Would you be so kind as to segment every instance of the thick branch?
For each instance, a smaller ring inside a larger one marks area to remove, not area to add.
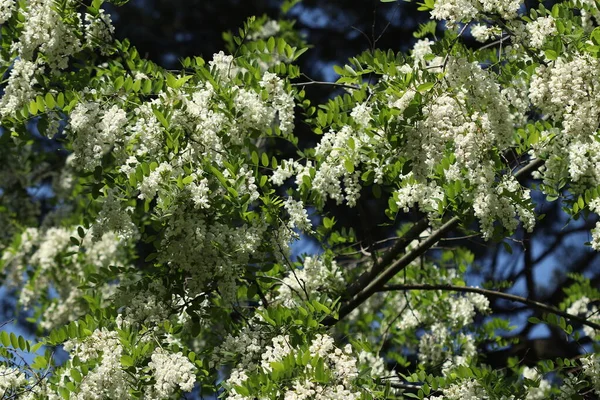
[[[416,224],[407,233],[392,249],[385,254],[381,262],[375,266],[368,272],[359,278],[357,283],[351,286],[351,292],[353,296],[348,302],[341,307],[339,314],[339,319],[342,319],[350,313],[380,289],[395,275],[406,267],[417,258],[422,255],[432,247],[441,239],[452,230],[457,227],[460,221],[459,217],[453,217],[441,227],[435,231],[427,238],[418,244],[415,248],[395,262],[394,259],[400,254],[405,251],[407,245],[413,240],[417,238],[428,227],[428,220],[424,218]],[[543,160],[539,159],[535,159],[522,168],[513,175],[518,179],[523,179],[528,176],[533,171],[543,165]],[[335,324],[336,320],[330,317],[323,321],[323,325],[330,326]]]
[[[427,284],[397,284],[393,285],[386,285],[377,291],[393,291],[416,290],[440,290],[475,293],[481,294],[486,296],[500,298],[525,304],[537,309],[558,315],[570,320],[575,321],[588,326],[594,329],[600,330],[600,324],[589,321],[582,317],[576,315],[570,314],[552,306],[520,296],[487,289],[473,287],[459,286],[447,284],[439,284],[435,285]]]
[[[370,270],[365,272],[354,282],[349,286],[346,292],[349,297],[354,296],[367,286],[372,280],[388,266],[391,264],[398,255],[405,251],[406,246],[411,242],[419,238],[421,234],[430,225],[425,217],[412,226],[383,256],[378,263],[374,264]]]

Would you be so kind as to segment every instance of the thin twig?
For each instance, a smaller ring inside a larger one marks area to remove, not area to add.
[[[332,86],[349,89],[355,90],[360,89],[360,86],[356,85],[351,85],[332,82],[320,81],[316,81],[312,80],[307,82],[303,82],[291,83],[291,86],[300,86],[315,85]]]
[[[558,315],[570,320],[576,321],[595,329],[600,330],[600,324],[591,322],[584,318],[576,315],[570,314],[552,306],[533,300],[524,297],[492,290],[474,287],[452,285],[448,284],[396,284],[392,285],[387,285],[381,288],[378,292],[415,290],[441,290],[463,292],[476,293],[491,297],[495,297],[522,303],[528,305],[537,309]]]

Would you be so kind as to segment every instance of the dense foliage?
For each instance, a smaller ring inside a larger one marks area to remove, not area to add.
[[[235,33],[224,34],[228,49],[207,58],[183,58],[180,71],[166,70],[141,57],[129,41],[119,41],[101,0],[0,0],[2,95],[0,106],[2,172],[0,176],[1,266],[4,285],[18,296],[19,307],[38,326],[35,344],[13,333],[0,332],[0,390],[3,398],[46,399],[170,399],[192,392],[232,399],[370,399],[396,398],[461,399],[590,399],[600,395],[600,292],[585,275],[573,275],[559,307],[507,293],[513,282],[485,282],[485,289],[468,285],[466,274],[473,266],[473,253],[444,239],[457,231],[499,244],[520,229],[531,232],[542,215],[532,197],[561,202],[570,219],[594,219],[600,209],[600,5],[592,0],[564,1],[547,10],[542,3],[528,9],[518,0],[427,0],[419,7],[433,19],[414,33],[419,39],[408,55],[371,49],[334,68],[340,78],[334,83],[313,81],[295,63],[310,46],[294,29],[294,20],[252,17]],[[516,344],[505,335],[515,327],[491,311],[492,298],[515,302],[535,312],[529,323],[552,325],[576,350],[567,357],[531,360],[507,356],[502,368],[494,368],[490,353]],[[340,225],[330,213],[331,204],[359,210],[362,197],[385,200],[382,242]],[[337,94],[324,104],[312,104],[304,89],[311,85],[329,86]],[[295,257],[290,246],[303,236],[320,244],[315,252]],[[294,133],[299,125],[308,126],[317,139],[315,147],[303,147]],[[591,232],[590,248],[600,251],[600,221]],[[297,2],[289,0],[281,6],[284,14]],[[474,48],[467,34],[482,43]],[[408,214],[423,217],[411,223]]]

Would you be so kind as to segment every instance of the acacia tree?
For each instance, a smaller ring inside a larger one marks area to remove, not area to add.
[[[408,55],[374,50],[356,56],[335,70],[341,77],[334,83],[312,81],[294,63],[309,47],[293,29],[293,21],[251,17],[237,33],[224,35],[229,47],[207,61],[199,57],[183,59],[181,70],[168,71],[141,57],[129,42],[114,40],[114,30],[100,0],[4,0],[0,2],[2,72],[6,77],[0,105],[2,155],[2,269],[5,285],[15,290],[20,307],[38,327],[36,343],[2,331],[0,388],[4,398],[51,399],[168,399],[192,392],[237,399],[378,399],[382,398],[483,399],[595,398],[600,392],[598,291],[585,276],[573,275],[559,308],[507,293],[511,282],[483,288],[468,286],[465,277],[474,256],[465,248],[436,245],[453,231],[479,235],[495,243],[511,237],[517,229],[532,230],[540,216],[530,191],[560,200],[571,218],[591,218],[600,211],[600,148],[598,130],[600,111],[600,29],[595,27],[600,10],[593,0],[563,1],[548,10],[541,4],[526,10],[519,1],[427,0],[420,7],[434,19],[415,32],[420,39]],[[526,365],[521,358],[507,358],[504,369],[493,369],[485,352],[517,345],[503,336],[514,327],[491,313],[489,298],[516,302],[537,313],[529,322],[554,325],[577,350],[570,355]],[[337,225],[328,208],[332,203],[351,208],[367,197],[387,200],[385,231],[394,234],[379,243]],[[303,90],[307,85],[328,85],[340,93],[325,104],[313,105]],[[319,251],[293,259],[290,245],[302,234],[320,243]],[[294,129],[302,123],[319,138],[314,148],[300,148]],[[591,248],[600,249],[600,224],[591,230]],[[473,50],[463,42],[469,33],[483,44]],[[296,149],[295,158],[281,157],[283,145]],[[445,21],[443,34],[436,37],[436,20]],[[406,222],[409,211],[423,216],[419,221]],[[284,12],[296,3],[290,0],[282,5]]]

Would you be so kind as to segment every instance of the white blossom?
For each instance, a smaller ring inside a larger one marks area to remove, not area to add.
[[[540,17],[526,25],[529,34],[530,40],[530,46],[534,48],[541,48],[544,44],[548,38],[556,34],[557,32],[554,18],[551,16],[544,17]]]
[[[5,398],[13,398],[12,395],[20,392],[22,387],[28,383],[26,375],[18,369],[14,367],[8,367],[4,365],[0,365],[0,397]]]
[[[37,81],[36,74],[43,72],[43,68],[38,63],[27,61],[23,59],[17,59],[14,63],[9,76],[7,85],[4,89],[4,93],[0,100],[0,116],[13,116],[24,107],[28,105],[30,101],[34,99],[37,93],[35,87]]]
[[[194,365],[180,352],[176,353],[170,353],[159,347],[153,353],[151,357],[152,361],[147,365],[152,369],[152,373],[156,381],[154,388],[158,398],[169,398],[179,390],[186,392],[190,392],[193,388],[196,381]]]
[[[102,55],[107,55],[111,44],[113,40],[114,28],[111,21],[110,14],[106,14],[104,10],[100,9],[95,17],[86,13],[84,18],[86,23],[85,28],[85,37],[87,45],[93,48],[98,47]]]
[[[0,0],[0,24],[4,24],[11,16],[16,7],[16,0]]]

